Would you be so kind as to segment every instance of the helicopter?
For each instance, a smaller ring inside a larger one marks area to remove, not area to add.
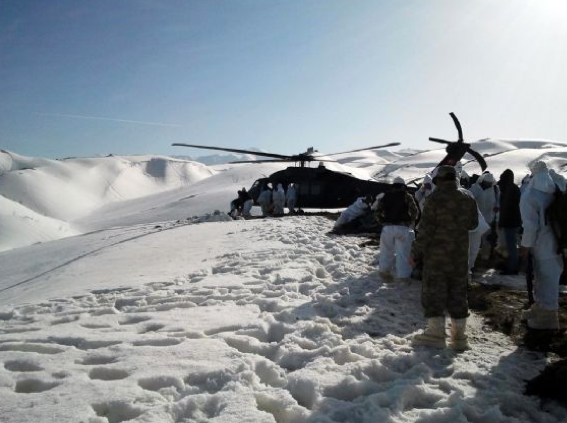
[[[334,171],[325,167],[324,162],[336,162],[336,160],[322,159],[316,155],[317,151],[312,147],[308,148],[306,152],[295,155],[285,155],[230,148],[180,143],[175,143],[171,146],[179,146],[223,151],[254,155],[271,159],[234,161],[230,164],[245,163],[289,162],[299,163],[299,166],[290,166],[283,170],[275,172],[267,177],[258,179],[253,183],[248,191],[256,206],[258,197],[263,190],[270,186],[274,188],[281,183],[285,190],[292,182],[297,188],[297,208],[302,209],[308,208],[323,209],[340,208],[349,206],[360,196],[373,196],[391,190],[391,184],[370,179],[366,180],[358,178],[347,172]],[[330,156],[396,146],[401,144],[394,142],[388,144],[351,150],[339,153],[328,154],[324,156]],[[307,166],[314,161],[320,162],[317,167]]]
[[[306,152],[295,155],[285,155],[222,147],[180,143],[173,143],[172,146],[177,146],[231,152],[265,157],[270,159],[233,161],[232,164],[243,163],[294,162],[300,166],[292,166],[255,181],[248,191],[256,206],[258,197],[263,190],[270,186],[275,188],[280,182],[285,190],[292,182],[297,188],[297,208],[302,209],[328,209],[348,207],[359,197],[375,196],[392,190],[392,184],[371,179],[366,180],[358,178],[349,173],[331,170],[324,166],[324,162],[334,162],[335,160],[323,159],[316,155],[317,151],[312,147],[308,148]],[[455,165],[467,153],[471,154],[479,163],[484,172],[487,166],[482,156],[471,148],[471,144],[464,142],[461,124],[454,113],[449,113],[458,131],[458,140],[452,141],[430,137],[429,141],[446,144],[446,155],[436,167],[443,165]],[[401,144],[397,142],[358,149],[338,153],[325,154],[326,157],[396,146]],[[320,162],[317,167],[305,166],[314,161]],[[416,191],[418,187],[407,186],[408,191],[412,193]]]

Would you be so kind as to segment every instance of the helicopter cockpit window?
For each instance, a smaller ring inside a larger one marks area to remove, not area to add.
[[[321,195],[322,191],[322,184],[312,183],[310,184],[300,184],[299,187],[299,193],[300,195],[311,196]]]

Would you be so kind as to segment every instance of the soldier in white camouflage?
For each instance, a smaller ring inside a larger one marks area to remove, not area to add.
[[[395,268],[395,274],[398,281],[409,281],[412,271],[410,259],[412,244],[415,238],[415,234],[412,228],[418,215],[418,207],[413,196],[407,192],[407,187],[403,178],[398,176],[393,180],[392,190],[377,198],[376,213],[376,219],[382,226],[380,239],[379,272],[380,277],[388,281],[392,276],[392,272]]]
[[[421,220],[418,227],[418,235],[412,249],[412,261],[423,261],[423,280],[421,300],[427,322],[427,326],[423,333],[414,336],[413,344],[442,348],[446,347],[445,320],[445,311],[451,318],[451,346],[459,351],[469,347],[465,333],[468,304],[467,286],[468,282],[469,231],[478,226],[478,213],[476,201],[468,191],[458,188],[456,170],[451,166],[440,166],[434,181],[436,189],[426,200]]]

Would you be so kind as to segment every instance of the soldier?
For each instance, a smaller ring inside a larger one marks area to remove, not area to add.
[[[420,211],[423,212],[423,208],[425,203],[426,198],[434,191],[435,187],[432,181],[432,174],[426,174],[423,181],[422,186],[417,190],[415,194],[415,198],[419,206]]]
[[[522,316],[527,322],[529,328],[534,329],[556,330],[560,328],[558,319],[559,297],[559,282],[563,267],[561,255],[558,251],[558,245],[551,226],[547,221],[546,210],[553,200],[556,187],[545,162],[539,160],[530,166],[532,176],[528,185],[521,198],[520,209],[524,230],[521,245],[524,249],[529,251],[533,259],[534,277],[534,296],[535,302],[530,309],[525,311]]]
[[[258,197],[257,201],[261,208],[262,212],[262,216],[266,217],[267,216],[268,216],[270,212],[270,208],[272,207],[272,191],[270,186],[269,185],[263,188],[263,190]]]
[[[253,201],[251,195],[247,192],[246,188],[243,187],[241,191],[238,191],[239,196],[238,199],[240,204],[241,210],[241,215],[245,217],[249,217],[250,216],[250,212],[253,205]]]
[[[495,183],[495,178],[490,172],[485,171],[471,187],[470,191],[474,197],[485,220],[490,226],[493,229],[482,235],[480,255],[482,260],[487,263],[491,257],[493,250],[493,246],[496,245],[497,238],[496,223],[496,216],[499,209],[499,201],[500,193],[499,188]]]
[[[289,214],[294,214],[295,212],[295,207],[297,199],[297,194],[296,187],[294,183],[290,183],[287,190],[286,195],[286,201],[289,212]]]
[[[379,274],[383,278],[387,279],[391,278],[395,260],[396,277],[400,280],[409,280],[413,269],[409,264],[412,244],[415,238],[415,234],[412,228],[418,215],[418,207],[412,195],[407,192],[405,182],[401,177],[396,177],[393,182],[393,190],[385,194],[377,200],[376,216],[379,223],[383,226],[380,238]]]
[[[274,216],[284,216],[285,197],[286,195],[283,187],[281,183],[277,183],[277,188],[273,192],[273,196],[272,196],[274,208]]]
[[[451,347],[457,350],[463,350],[469,347],[465,333],[468,311],[468,300],[467,296],[469,232],[478,225],[478,211],[476,202],[470,193],[464,190],[458,189],[456,172],[453,166],[440,166],[434,181],[437,189],[429,196],[419,226],[419,235],[414,243],[412,251],[412,262],[422,260],[424,265],[423,271],[422,302],[427,323],[426,329],[420,334],[414,336],[413,344],[442,348],[446,346],[445,323],[445,311],[451,318]]]
[[[503,275],[518,275],[519,260],[517,246],[517,235],[522,224],[520,209],[520,188],[514,183],[514,174],[512,170],[506,169],[500,176],[498,184],[500,191],[500,212],[498,218],[498,226],[503,236],[504,246],[507,252],[507,256],[505,268],[499,273]]]

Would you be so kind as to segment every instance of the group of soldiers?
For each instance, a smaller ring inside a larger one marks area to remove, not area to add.
[[[258,196],[257,201],[260,206],[263,217],[270,216],[283,216],[286,205],[290,214],[294,214],[297,201],[297,189],[296,184],[290,183],[286,191],[280,182],[274,189],[269,185],[265,186]],[[238,197],[231,202],[231,211],[228,213],[234,218],[239,216],[246,217],[250,217],[251,213],[251,209],[254,203],[252,197],[244,187],[238,191]]]
[[[229,215],[233,218],[240,216],[244,217],[248,217],[251,215],[251,211],[253,204],[253,200],[251,196],[247,191],[245,187],[244,187],[236,193],[239,195],[230,203],[230,210]]]
[[[544,161],[538,161],[530,167],[531,174],[523,179],[522,189],[514,183],[514,173],[509,169],[503,172],[498,183],[489,171],[481,175],[466,189],[462,186],[463,176],[460,166],[441,166],[425,177],[422,185],[414,196],[409,193],[404,180],[398,176],[394,181],[392,190],[378,196],[372,207],[381,226],[379,265],[379,275],[384,280],[408,280],[421,268],[422,290],[421,300],[427,322],[425,330],[413,337],[413,344],[441,348],[447,345],[445,314],[449,317],[450,346],[457,350],[467,349],[466,321],[469,314],[467,296],[468,281],[476,263],[484,262],[498,241],[506,258],[501,274],[508,275],[519,274],[518,235],[522,233],[520,250],[525,253],[530,253],[534,263],[534,305],[522,315],[531,329],[559,330],[558,312],[559,280],[563,267],[562,257],[557,253],[557,243],[545,218],[545,210],[552,200],[556,188],[565,191],[565,179],[548,168]]]
[[[409,280],[414,277],[422,280],[421,300],[427,324],[424,330],[412,338],[413,344],[440,348],[447,347],[446,314],[449,319],[449,341],[452,349],[461,350],[469,348],[466,332],[468,309],[468,284],[470,276],[477,267],[488,266],[497,246],[505,259],[500,275],[518,275],[521,255],[530,256],[533,267],[533,305],[521,315],[531,329],[558,330],[559,281],[563,268],[563,259],[559,252],[557,239],[546,219],[545,213],[557,190],[565,192],[566,185],[565,178],[548,168],[545,162],[537,161],[530,166],[530,173],[524,177],[520,186],[515,184],[513,170],[505,169],[498,181],[490,171],[469,177],[458,162],[455,166],[442,165],[426,175],[420,188],[412,195],[401,177],[395,177],[390,191],[378,195],[375,200],[368,197],[359,198],[343,212],[335,224],[335,230],[371,210],[381,227],[380,238],[379,275],[384,280]],[[294,214],[297,197],[297,187],[291,183],[285,191],[280,183],[274,188],[266,185],[257,200],[264,216],[282,216],[287,204],[290,214]],[[244,187],[230,205],[232,216],[249,216],[254,201]]]

